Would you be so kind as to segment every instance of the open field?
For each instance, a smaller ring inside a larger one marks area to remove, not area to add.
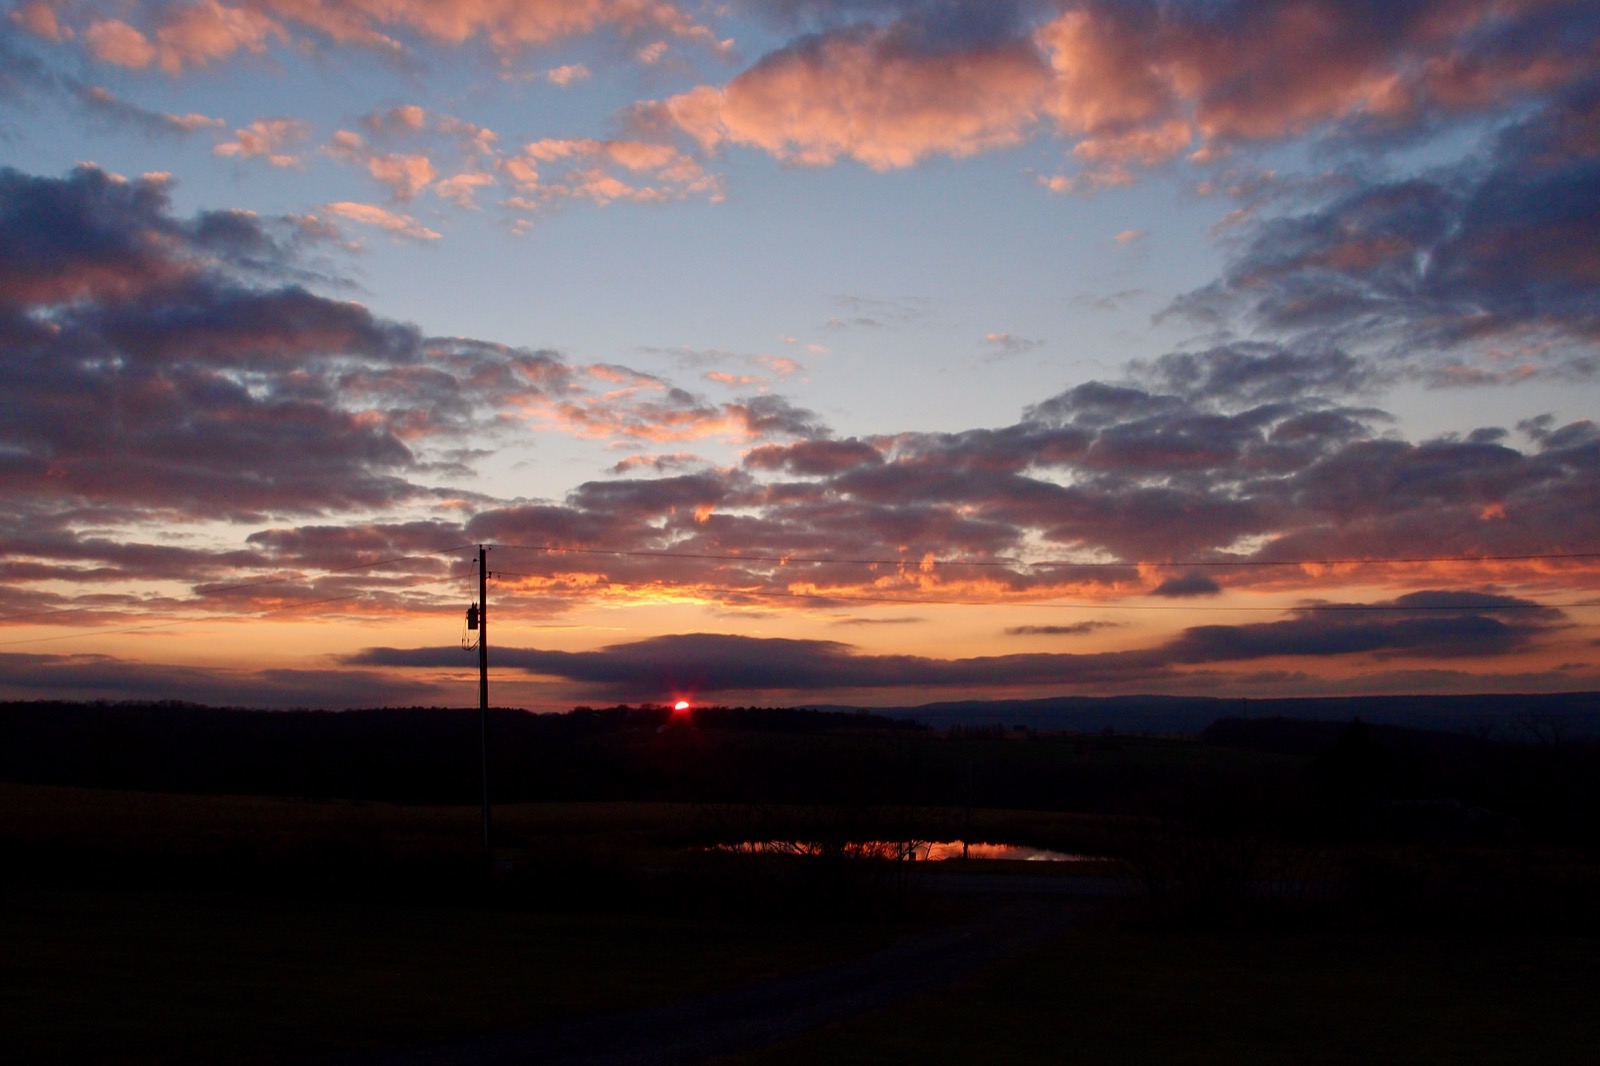
[[[7,946],[0,981],[0,1021],[13,1054],[28,1062],[173,1063],[301,1061],[463,1041],[589,1015],[652,1007],[862,956],[909,934],[961,920],[976,904],[938,900],[853,918],[773,908],[821,885],[809,880],[775,886],[769,865],[741,856],[709,856],[709,875],[665,868],[641,874],[640,863],[669,863],[700,816],[690,804],[522,804],[496,809],[497,857],[516,861],[485,885],[475,809],[251,797],[204,797],[0,784],[0,842],[14,861],[0,888],[0,938]],[[1044,832],[1051,815],[983,813],[985,824]],[[557,870],[588,898],[530,883]],[[731,895],[754,890],[764,897],[731,907]],[[882,897],[852,883],[850,900]],[[708,891],[703,900],[684,897],[691,887]]]
[[[1213,932],[1192,934],[1098,927],[1077,928],[1024,958],[945,991],[749,1055],[717,1059],[717,1066],[784,1066],[910,1062],[932,1066],[993,1062],[1216,1064],[1370,1064],[1374,1063],[1581,1064],[1593,1062],[1600,1035],[1592,994],[1600,984],[1600,938],[1592,936]]]
[[[1600,980],[1591,747],[1513,748],[1465,738],[1270,727],[1222,744],[1177,739],[623,731],[580,736],[567,748],[646,799],[501,803],[494,808],[494,863],[485,863],[477,806],[330,796],[203,794],[0,782],[0,1024],[21,1062],[357,1062],[374,1053],[489,1043],[511,1048],[598,1016],[644,1019],[640,1039],[701,1016],[727,1019],[728,1003],[759,1003],[770,1022],[793,1010],[782,989],[817,987],[838,1007],[809,1033],[774,1022],[733,1063],[1055,1061],[1067,1051],[1087,1062],[1588,1062],[1599,1040],[1589,1001]],[[841,841],[956,838],[1020,843],[1116,858],[1089,870],[1034,864],[884,863],[829,852]],[[1009,913],[1005,951],[972,954],[928,984],[907,946],[976,929]],[[709,852],[707,844],[772,839],[809,841],[820,857]],[[883,971],[905,999],[855,995]],[[997,806],[1001,796],[1029,797],[1039,805]]]
[[[269,1063],[444,1042],[585,1014],[665,1003],[743,982],[836,960],[882,943],[892,929],[819,928],[649,916],[544,914],[510,908],[418,905],[141,889],[10,887],[0,890],[5,961],[0,967],[0,1021],[11,1062]]]

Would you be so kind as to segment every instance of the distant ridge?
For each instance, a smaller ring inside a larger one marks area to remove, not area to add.
[[[1465,733],[1500,740],[1533,742],[1600,737],[1600,691],[1550,694],[1419,695],[1254,699],[1172,696],[1064,697],[1022,700],[950,701],[890,708],[870,707],[872,714],[917,721],[936,728],[995,726],[1094,733],[1109,731],[1129,734],[1194,736],[1219,719],[1278,717],[1299,720],[1348,721],[1357,717],[1366,722],[1451,733]]]

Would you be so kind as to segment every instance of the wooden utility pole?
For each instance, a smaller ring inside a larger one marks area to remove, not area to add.
[[[479,544],[478,549],[478,644],[479,690],[483,840],[486,866],[492,873],[492,848],[487,729],[489,704],[488,697],[487,585],[486,545]]]

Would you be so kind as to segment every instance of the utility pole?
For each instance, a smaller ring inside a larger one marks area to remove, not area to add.
[[[478,633],[479,698],[482,793],[482,825],[486,869],[492,874],[492,847],[487,728],[489,703],[488,696],[487,588],[486,546],[481,543],[478,547],[478,610],[477,615]]]

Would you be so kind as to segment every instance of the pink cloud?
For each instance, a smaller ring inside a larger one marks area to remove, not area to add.
[[[550,83],[559,87],[565,88],[580,81],[588,80],[591,76],[589,68],[581,63],[558,66],[546,72],[545,79]]]
[[[437,174],[431,161],[424,155],[382,154],[368,159],[366,164],[368,172],[378,181],[388,187],[397,201],[408,202],[431,183]]]
[[[119,66],[141,69],[154,65],[169,74],[180,74],[183,70],[227,59],[240,52],[262,54],[270,44],[288,39],[278,22],[251,8],[226,6],[213,0],[199,0],[165,8],[146,31],[117,18],[92,21],[84,32],[85,42],[94,58]],[[43,23],[37,16],[31,24]]]
[[[431,184],[437,175],[434,165],[427,155],[383,152],[373,149],[357,134],[348,130],[340,130],[335,133],[327,148],[328,153],[344,161],[361,166],[369,175],[387,188],[394,199],[402,203],[408,202]]]
[[[58,42],[70,39],[72,31],[60,24],[56,12],[48,0],[35,0],[32,2],[22,4],[13,11],[10,17],[17,23],[36,35],[47,40]]]
[[[475,195],[478,190],[495,185],[497,180],[490,174],[482,172],[465,172],[449,178],[437,180],[432,187],[432,191],[441,198],[463,208],[471,208],[475,206]]]
[[[1220,159],[1234,143],[1278,139],[1349,121],[1403,126],[1433,113],[1477,110],[1570,83],[1593,66],[1593,49],[1577,51],[1556,20],[1544,26],[1537,2],[1507,5],[1488,0],[1427,0],[1391,17],[1349,0],[1271,0],[1227,7],[1227,18],[1209,16],[1203,5],[1133,5],[1087,0],[997,44],[992,38],[926,43],[912,18],[884,27],[857,26],[806,37],[768,55],[724,86],[706,85],[635,108],[634,119],[643,128],[677,128],[709,152],[729,146],[752,147],[790,163],[824,165],[851,158],[879,171],[908,166],[935,154],[960,157],[1011,146],[1052,126],[1085,170],[1042,180],[1052,190],[1085,192],[1134,180],[1134,169],[1160,165],[1188,153],[1196,160]]]
[[[706,380],[733,388],[745,388],[762,385],[761,379],[750,375],[740,375],[717,371],[711,371],[703,375]]]
[[[715,202],[723,197],[721,177],[708,173],[695,158],[672,146],[635,140],[549,139],[528,143],[519,153],[501,162],[500,166],[519,193],[508,202],[514,207],[533,211],[556,200],[587,200],[600,205],[620,201],[646,203],[671,201],[700,195]]]
[[[310,131],[309,124],[301,120],[285,118],[257,120],[246,127],[234,130],[234,140],[216,145],[213,150],[216,155],[242,158],[263,157],[274,166],[285,167],[298,165],[299,157],[283,149],[304,139]]]
[[[90,24],[84,34],[84,40],[91,54],[98,60],[118,66],[137,69],[148,67],[156,60],[157,50],[148,37],[136,28],[121,20],[102,20]]]
[[[117,6],[121,19],[92,18],[82,33],[91,55],[102,61],[138,69],[155,66],[172,75],[228,59],[242,53],[261,53],[274,43],[314,43],[317,36],[337,44],[356,44],[394,53],[405,49],[401,35],[455,47],[479,40],[498,53],[506,54],[590,33],[605,25],[626,31],[663,33],[721,48],[708,28],[668,0],[252,0],[230,4],[210,0],[164,3],[154,0],[134,0]],[[40,36],[59,41],[72,37],[75,29],[61,20],[76,13],[76,6],[57,0],[36,0],[14,14],[18,22]]]
[[[770,56],[720,89],[706,85],[640,110],[641,120],[664,117],[711,151],[728,143],[756,147],[788,162],[820,165],[851,157],[875,170],[902,168],[934,154],[962,157],[1022,142],[1035,120],[1035,109],[1049,74],[1031,49],[1011,47],[927,55],[905,48],[889,31],[869,29],[810,39]]]
[[[426,128],[428,121],[427,111],[419,105],[399,105],[380,112],[375,112],[362,116],[360,123],[376,136],[417,132]]]
[[[778,376],[785,378],[805,370],[804,366],[795,360],[785,357],[778,357],[767,355],[756,356],[756,361]]]
[[[337,202],[324,205],[322,210],[331,215],[364,225],[378,227],[396,236],[418,240],[433,240],[441,238],[441,234],[424,226],[411,216],[373,205],[353,202]]]

